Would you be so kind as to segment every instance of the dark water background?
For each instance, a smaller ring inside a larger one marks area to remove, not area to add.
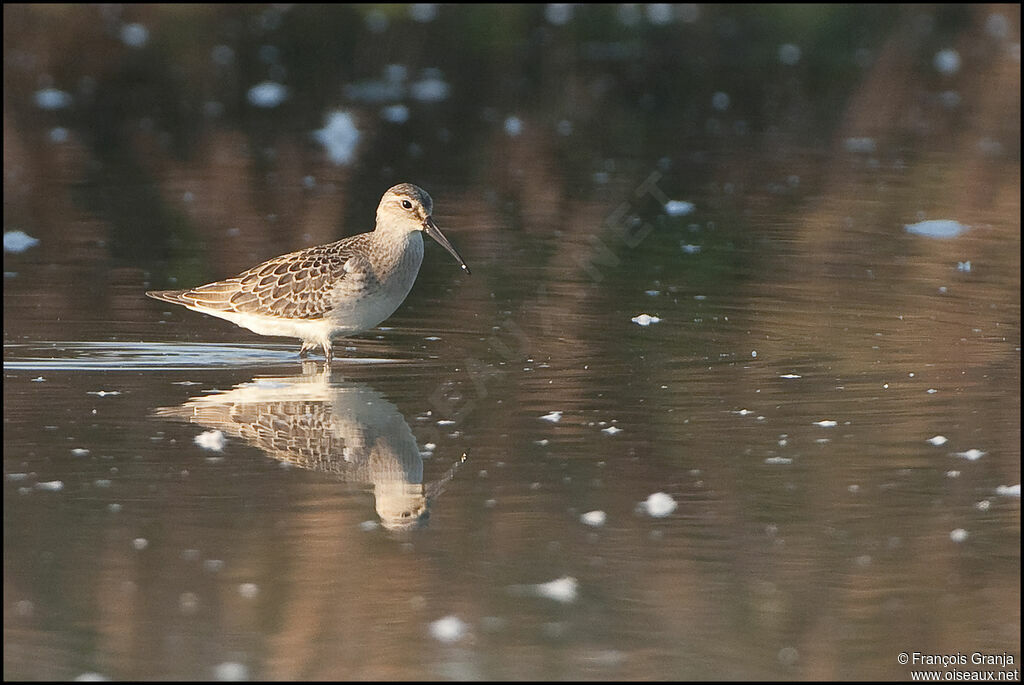
[[[909,679],[898,653],[953,654],[1020,654],[1020,6],[256,6],[4,6],[4,678],[223,679],[550,679]],[[332,375],[297,359],[298,341],[261,337],[227,323],[144,298],[145,289],[189,286],[226,277],[274,255],[369,230],[383,190],[406,180],[432,193],[436,219],[473,269],[468,277],[433,243],[409,299],[382,327],[341,343]],[[676,507],[660,517],[640,505],[658,492]],[[956,237],[937,237],[927,219],[956,222]],[[329,149],[315,131],[338,135]],[[580,517],[603,511],[600,527]]]

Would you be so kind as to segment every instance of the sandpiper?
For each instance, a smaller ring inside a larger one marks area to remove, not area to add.
[[[405,299],[415,280],[423,258],[423,231],[434,239],[456,258],[465,272],[470,273],[468,266],[432,219],[432,200],[426,192],[413,184],[403,183],[389,189],[383,196],[377,210],[375,230],[273,258],[234,277],[185,290],[148,291],[148,296],[230,321],[262,335],[296,337],[303,340],[300,357],[321,346],[329,364],[332,358],[331,339],[355,334],[373,328],[389,317]]]

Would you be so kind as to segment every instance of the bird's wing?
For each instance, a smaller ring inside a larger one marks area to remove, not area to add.
[[[273,258],[234,277],[187,290],[152,294],[152,296],[181,304],[213,310],[260,314],[284,318],[317,319],[324,317],[333,307],[332,291],[343,280],[351,287],[360,287],[359,281],[365,282],[374,277],[369,262],[361,253],[369,234],[361,234],[335,243],[317,246]]]

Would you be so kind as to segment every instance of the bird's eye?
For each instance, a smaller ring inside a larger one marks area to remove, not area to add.
[[[408,200],[403,200],[402,203],[402,207],[408,210],[413,208],[411,207],[413,207],[412,203]]]

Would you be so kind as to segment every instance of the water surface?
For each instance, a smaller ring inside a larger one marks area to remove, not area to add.
[[[1020,655],[1020,273],[1019,9],[1015,7],[736,9],[702,7],[364,8],[5,7],[5,227],[39,241],[4,255],[4,677],[58,680],[93,674],[116,679],[908,679],[898,653]],[[381,192],[406,180],[431,192],[437,221],[474,271],[469,277],[434,243],[408,301],[380,328],[337,343],[334,367],[298,360],[298,341],[261,337],[227,323],[145,298],[145,289],[183,287],[223,278],[275,255],[370,229]],[[326,149],[316,131],[333,127],[345,149]]]

